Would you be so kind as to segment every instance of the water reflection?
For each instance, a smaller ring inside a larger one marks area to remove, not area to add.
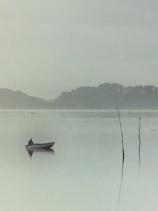
[[[30,150],[26,149],[26,151],[27,151],[29,156],[32,157],[34,153],[44,153],[55,154],[55,151],[53,149],[49,148],[45,149],[38,149]]]
[[[119,208],[121,197],[123,184],[124,176],[124,170],[125,158],[123,155],[122,159],[121,172],[121,176],[119,188],[118,193],[117,207],[116,210],[119,210]]]

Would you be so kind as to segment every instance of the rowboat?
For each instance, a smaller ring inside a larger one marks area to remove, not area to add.
[[[30,144],[26,145],[26,149],[29,150],[33,150],[31,151],[36,150],[45,149],[49,149],[54,146],[55,142],[49,142],[47,143],[34,143],[30,145],[28,145]]]

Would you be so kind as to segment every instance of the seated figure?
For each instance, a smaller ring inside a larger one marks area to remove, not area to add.
[[[29,147],[30,146],[34,144],[31,138],[28,143]]]

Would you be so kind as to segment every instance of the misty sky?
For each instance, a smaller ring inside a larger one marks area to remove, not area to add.
[[[158,4],[157,0],[26,0],[0,0],[0,87],[6,87],[18,90],[23,90],[29,94],[49,98],[53,98],[60,94],[63,90],[69,90],[78,86],[97,85],[104,82],[115,82],[122,83],[126,85],[149,84],[153,84],[158,86]]]

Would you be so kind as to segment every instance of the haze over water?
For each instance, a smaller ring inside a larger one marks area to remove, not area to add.
[[[118,200],[119,188],[121,176],[121,138],[117,115],[115,111],[37,111],[0,111],[0,164],[1,168],[0,181],[0,209],[8,211],[41,211],[45,210],[50,211],[54,210],[57,211],[106,211],[104,210],[113,211],[117,210],[126,211],[157,211],[158,203],[157,199],[158,191],[158,171],[157,167],[158,157],[158,145],[157,141],[158,125],[158,112],[154,111],[154,116],[152,111],[144,112],[141,127],[141,139],[142,143],[141,152],[141,166],[139,170],[138,153],[138,112],[134,116],[130,114],[135,112],[121,112],[124,135],[125,149],[125,154],[124,179],[122,185],[119,205],[117,204]],[[55,153],[40,152],[34,153],[31,158],[26,151],[25,145],[31,136],[35,142],[47,142],[53,139],[56,143],[54,148]]]

